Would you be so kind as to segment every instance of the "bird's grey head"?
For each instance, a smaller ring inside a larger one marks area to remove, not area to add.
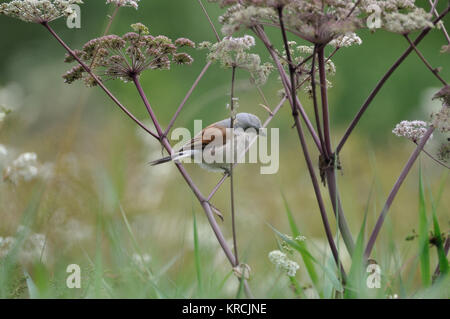
[[[236,116],[235,127],[238,128],[242,128],[245,132],[245,130],[253,128],[254,129],[258,132],[261,127],[262,129],[262,125],[260,119],[255,115],[248,113],[237,113]]]
[[[235,129],[241,129],[245,131],[249,129],[254,129],[258,135],[259,134],[263,135],[265,134],[259,131],[262,127],[262,125],[260,120],[256,115],[249,113],[237,113],[234,125]],[[230,122],[231,124],[230,118],[221,121],[216,124],[229,128],[231,127]]]

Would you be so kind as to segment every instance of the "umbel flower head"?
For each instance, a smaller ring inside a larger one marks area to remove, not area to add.
[[[299,268],[299,266],[296,262],[289,259],[286,254],[282,252],[279,250],[275,250],[270,252],[268,256],[270,261],[276,266],[276,268],[284,272],[290,277],[291,277],[295,276],[296,272]]]
[[[90,66],[102,80],[115,79],[120,79],[124,81],[131,81],[134,77],[139,75],[145,70],[155,70],[153,69],[165,70],[170,69],[171,63],[180,64],[190,64],[194,61],[189,54],[182,52],[178,52],[178,49],[186,47],[195,48],[195,43],[188,39],[184,38],[180,38],[174,42],[164,35],[154,36],[150,35],[147,27],[140,23],[131,25],[134,31],[127,33],[121,37],[116,35],[108,35],[93,39],[86,43],[81,50],[74,51],[77,57]],[[66,83],[71,83],[82,78],[88,86],[92,86],[96,84],[94,80],[84,69],[81,65],[77,65],[66,73],[63,77]],[[72,56],[66,55],[65,62],[70,63],[76,61]]]
[[[357,14],[351,14],[354,6],[353,1],[331,0],[312,0],[308,1],[300,0],[238,0],[234,1],[221,1],[222,6],[231,5],[219,21],[224,25],[222,30],[226,35],[230,35],[242,28],[250,28],[255,26],[268,24],[273,25],[280,25],[277,11],[280,7],[283,13],[284,23],[287,29],[291,31],[300,37],[310,42],[319,44],[327,43],[335,38],[348,32],[351,32],[362,26],[362,20],[358,19]]]
[[[141,0],[106,0],[107,5],[108,4],[113,3],[117,6],[120,7],[132,7],[136,9],[137,11],[138,7],[138,2]]]
[[[396,125],[396,126],[392,132],[396,135],[400,137],[404,137],[416,143],[417,142],[423,137],[427,130],[429,126],[429,124],[423,121],[413,120],[415,121],[403,121]]]
[[[8,16],[22,20],[26,22],[37,23],[43,23],[52,21],[62,17],[76,18],[76,12],[72,7],[73,4],[82,4],[83,0],[14,0],[10,2],[0,4],[0,14]]]
[[[209,53],[206,58],[214,62],[219,62],[223,68],[230,68],[234,67],[246,70],[250,73],[252,82],[253,80],[257,85],[261,85],[266,82],[273,67],[270,63],[266,63],[262,64],[259,55],[247,52],[255,45],[255,40],[251,35],[246,35],[242,37],[235,38],[231,37],[225,37],[222,41],[212,44],[209,42],[203,42],[198,45],[201,49],[205,48],[209,50]]]
[[[415,4],[415,0],[362,0],[361,2],[360,11],[362,14],[371,15],[375,12],[378,12],[378,22],[373,24],[369,24],[369,28],[383,28],[388,31],[396,33],[405,34],[428,27],[433,27],[433,23],[431,21],[432,15],[423,9],[416,6]]]

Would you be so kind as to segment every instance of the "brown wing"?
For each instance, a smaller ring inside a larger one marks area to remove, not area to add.
[[[227,132],[226,128],[220,127],[216,127],[215,123],[208,126],[196,135],[188,142],[184,145],[180,151],[186,150],[197,149],[203,149],[215,140],[220,146],[220,141],[216,141],[217,138],[221,138],[221,145],[225,144],[228,138],[227,136]]]

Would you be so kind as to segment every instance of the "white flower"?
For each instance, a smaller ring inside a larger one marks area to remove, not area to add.
[[[28,22],[37,23],[49,22],[64,16],[69,17],[69,16],[73,17],[74,13],[72,6],[74,4],[83,4],[82,0],[14,0],[10,2],[0,4],[0,14],[2,14]]]
[[[137,11],[138,7],[138,2],[141,0],[107,0],[106,3],[108,4],[113,3],[115,4],[119,7],[126,6],[135,8]]]
[[[8,180],[17,185],[21,180],[28,181],[32,180],[38,176],[39,171],[38,166],[37,157],[36,153],[27,152],[22,154],[8,166],[5,170],[4,175],[4,179]]]
[[[2,123],[6,115],[6,113],[0,111],[0,123]]]
[[[396,126],[392,132],[396,135],[400,137],[405,137],[413,141],[413,142],[417,142],[423,137],[429,126],[427,122],[421,121],[419,121],[415,120],[417,121],[403,121],[396,125]]]
[[[341,35],[341,36],[331,41],[330,44],[331,45],[337,48],[340,47],[349,47],[353,45],[359,45],[363,44],[361,38],[355,33],[351,32],[349,33],[344,34],[346,35]]]
[[[268,256],[270,261],[276,266],[276,268],[281,270],[291,277],[295,276],[296,272],[299,268],[299,264],[289,259],[286,254],[278,250],[275,250],[270,252]]]

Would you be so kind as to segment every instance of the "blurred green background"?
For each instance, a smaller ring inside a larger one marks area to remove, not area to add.
[[[36,152],[41,163],[52,163],[55,175],[51,180],[16,186],[0,183],[0,237],[14,234],[36,189],[43,190],[32,230],[48,236],[49,268],[63,276],[65,261],[77,263],[101,262],[107,269],[107,279],[121,283],[121,267],[132,254],[133,242],[127,234],[120,208],[126,213],[140,246],[151,258],[152,267],[165,272],[167,285],[190,286],[195,273],[192,251],[192,213],[197,215],[205,267],[222,281],[229,269],[199,206],[173,165],[150,167],[145,163],[160,156],[161,150],[157,142],[142,134],[98,88],[85,88],[82,83],[64,85],[61,75],[72,66],[63,63],[64,51],[43,27],[0,16],[0,103],[14,108],[0,130],[0,143],[17,153]],[[374,101],[344,148],[341,157],[344,173],[338,176],[345,212],[355,237],[361,226],[364,210],[369,205],[368,231],[372,227],[388,193],[415,145],[393,135],[390,130],[401,120],[427,120],[440,104],[430,97],[440,89],[440,83],[426,68],[415,54],[411,54],[389,80]],[[317,206],[288,108],[287,103],[269,126],[280,128],[280,171],[274,175],[259,175],[259,165],[242,164],[236,171],[238,234],[243,259],[252,266],[258,288],[257,296],[291,296],[280,287],[272,295],[265,292],[276,277],[274,268],[267,259],[267,253],[278,247],[269,223],[284,232],[289,232],[282,195],[286,198],[304,235],[322,247],[325,237]],[[357,33],[363,39],[363,45],[341,49],[333,59],[338,69],[329,94],[334,146],[375,84],[407,47],[404,37],[382,31],[371,33],[364,30]],[[141,22],[147,25],[153,35],[163,34],[172,38],[187,37],[198,43],[205,40],[214,41],[214,36],[197,2],[177,0],[142,0],[138,10],[121,8],[110,32],[121,35],[129,31],[132,23]],[[403,261],[413,257],[417,242],[404,240],[418,228],[418,182],[416,165],[396,199],[379,240],[377,251],[395,251],[394,265],[404,266]],[[206,62],[205,51],[193,51],[194,64],[165,71],[146,72],[142,77],[143,86],[161,122],[165,126]],[[202,119],[204,124],[226,118],[231,73],[213,64],[187,103],[175,126],[192,128],[193,119]],[[79,48],[87,41],[102,34],[113,8],[98,0],[85,0],[82,10],[81,29],[68,29],[63,18],[51,24],[71,48]],[[437,211],[444,232],[449,228],[450,197],[446,171],[424,156],[420,162],[423,168],[426,188],[437,198],[442,194]],[[418,46],[432,65],[442,67],[441,76],[449,80],[449,58],[438,51],[446,41],[441,31],[435,30]],[[267,113],[258,105],[263,102],[243,72],[239,72],[237,87],[241,111],[252,112],[265,119]],[[140,119],[147,119],[147,113],[132,84],[113,80],[106,85]],[[221,177],[188,164],[188,169],[203,192],[207,193]],[[227,182],[212,201],[225,215],[224,229],[227,239],[231,237]],[[272,109],[277,104],[280,85],[274,72],[263,89]],[[217,17],[223,12],[216,4],[205,3],[206,7],[218,29]],[[280,48],[279,31],[266,29],[273,42]],[[256,48],[265,62],[270,57],[259,42]],[[311,102],[302,92],[299,96],[310,114]],[[334,219],[326,190],[322,187],[333,226]],[[146,296],[131,290],[113,296]],[[428,147],[432,153],[442,136],[437,136]],[[230,288],[227,296],[233,296],[234,290]],[[374,193],[367,205],[371,189]],[[189,295],[189,291],[174,296]],[[68,291],[60,296],[72,296]]]

